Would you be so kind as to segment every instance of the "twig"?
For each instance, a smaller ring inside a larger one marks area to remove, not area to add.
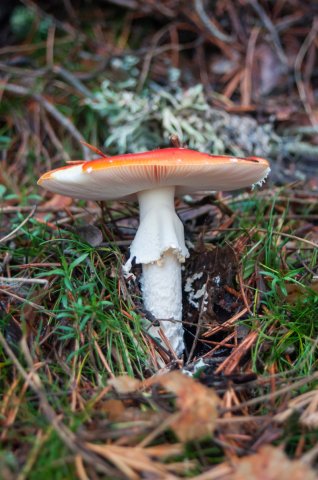
[[[36,209],[37,213],[60,213],[65,211],[59,206],[39,206],[8,206],[0,207],[0,212],[1,214],[5,213],[9,214],[19,212],[19,213],[28,212],[31,210]],[[95,214],[100,212],[100,207],[78,207],[72,206],[67,208],[67,210],[73,213],[80,213],[84,211],[91,214]]]
[[[109,0],[111,4],[112,3],[128,9],[134,10],[138,8],[139,7],[141,7],[143,12],[142,4],[140,4],[135,0]]]
[[[34,206],[29,214],[14,230],[4,237],[3,236],[0,240],[0,244],[5,242],[13,238],[17,233],[28,221],[33,215],[36,209],[36,206]]]
[[[191,348],[186,364],[187,365],[189,365],[192,360],[194,352],[196,348],[199,338],[201,332],[203,316],[206,306],[207,296],[207,292],[208,288],[207,287],[208,281],[205,285],[204,293],[202,297],[197,325],[196,326],[196,330],[194,339]]]
[[[71,160],[70,156],[69,155],[65,150],[62,144],[58,138],[51,124],[45,111],[43,110],[40,112],[42,120],[44,124],[46,132],[48,135],[52,143],[55,147],[60,153],[62,157],[65,162]]]
[[[0,293],[4,294],[29,305],[33,308],[42,312],[50,316],[55,318],[56,314],[52,312],[47,310],[42,306],[35,303],[29,300],[19,296],[9,290],[6,290],[2,288],[0,288]]]
[[[222,418],[219,418],[215,420],[217,425],[222,425],[232,423],[232,424],[239,423],[243,423],[252,421],[255,422],[262,422],[269,419],[268,415],[253,416],[253,415],[245,415],[243,416],[234,416]]]
[[[202,0],[195,0],[194,4],[196,12],[204,25],[211,35],[215,37],[221,41],[227,43],[231,43],[234,41],[234,37],[225,34],[219,30],[216,26],[210,19],[206,13],[204,9]]]
[[[287,393],[291,391],[299,388],[313,381],[318,379],[318,372],[317,372],[300,380],[280,389],[275,392],[272,392],[268,394],[262,395],[256,398],[253,398],[238,405],[235,405],[231,407],[222,409],[222,414],[225,413],[240,410],[245,407],[253,406],[259,403],[265,404],[268,400],[272,400],[274,398],[279,397],[283,394]]]
[[[231,353],[218,367],[215,371],[216,374],[220,374],[222,372],[227,375],[231,374],[238,365],[239,361],[241,360],[242,356],[246,354],[248,350],[250,350],[258,335],[258,332],[252,331]]]
[[[161,422],[157,427],[153,430],[139,443],[137,444],[138,448],[143,448],[147,446],[150,443],[158,436],[161,434],[173,424],[180,417],[180,413],[179,411],[172,414]]]
[[[36,77],[36,78],[41,77],[43,77],[48,72],[48,68],[46,67],[37,69],[23,68],[9,65],[3,62],[0,62],[0,70],[6,73],[25,77],[27,76],[31,78]]]
[[[34,279],[30,278],[14,277],[4,277],[0,276],[0,284],[3,283],[13,283],[11,284],[18,283],[24,283],[37,284],[41,284],[48,285],[48,280],[44,279]]]
[[[299,241],[303,243],[305,243],[315,248],[318,248],[318,244],[309,240],[290,234],[282,232],[275,231],[271,231],[271,234],[276,235],[282,236],[288,238]],[[261,228],[257,228],[256,231],[267,233],[268,231],[268,230]]]
[[[318,249],[318,244],[314,242],[294,235],[282,232],[276,231],[271,231],[272,236],[273,235],[277,235],[296,240],[309,245],[314,248]],[[236,231],[241,231],[246,232],[246,229],[242,228],[228,228],[224,229],[222,228],[214,227],[210,230],[213,231]],[[259,228],[255,227],[255,232],[259,232],[268,233],[268,229]],[[209,236],[206,236],[205,239],[209,240]],[[214,236],[210,239],[214,240]]]
[[[89,480],[89,478],[85,469],[82,457],[80,455],[76,455],[75,458],[75,462],[76,472],[79,479],[80,480]]]
[[[34,44],[26,43],[28,44],[18,45],[11,45],[4,47],[0,49],[0,55],[6,55],[11,53],[24,52],[32,52],[39,49],[45,48],[47,44],[46,41],[42,41]],[[70,41],[70,37],[65,37],[63,38],[57,39],[55,43],[59,45],[61,45],[65,44],[69,45]],[[38,72],[39,70],[35,71]]]
[[[55,25],[51,25],[49,29],[48,30],[47,40],[46,55],[46,62],[48,67],[52,66],[54,62],[54,56],[55,36],[55,32],[56,28]]]
[[[146,80],[150,67],[152,59],[156,56],[171,50],[182,51],[196,47],[204,41],[200,37],[195,41],[180,45],[181,44],[173,45],[175,44],[164,45],[160,47],[156,47],[162,35],[166,33],[171,28],[164,27],[155,34],[152,41],[152,46],[144,50],[140,50],[139,54],[144,57],[143,65],[141,71],[137,89],[140,92]]]
[[[252,7],[258,15],[261,21],[270,34],[278,56],[282,63],[287,66],[288,65],[288,61],[284,51],[281,44],[279,36],[271,20],[268,16],[263,7],[259,4],[257,0],[249,0],[249,2]]]
[[[242,87],[243,91],[242,94],[242,105],[247,107],[251,105],[252,79],[253,78],[252,74],[253,62],[256,44],[260,29],[256,27],[257,28],[253,28],[248,42],[247,51],[246,55],[244,77],[243,76]]]
[[[93,93],[78,79],[70,72],[64,68],[58,65],[54,65],[52,69],[54,73],[59,75],[70,84],[77,90],[85,97],[95,100],[95,97]]]
[[[109,373],[110,377],[110,378],[114,378],[114,375],[103,353],[96,339],[98,338],[97,332],[93,331],[94,345],[96,349],[100,359],[106,370]]]
[[[79,18],[78,13],[74,7],[72,5],[70,0],[63,0],[64,5],[67,12],[70,17],[75,24],[78,24],[79,22]]]
[[[312,108],[308,101],[306,92],[304,84],[302,79],[301,72],[301,66],[308,50],[311,44],[316,40],[318,29],[318,19],[314,19],[312,27],[301,47],[297,55],[294,66],[294,74],[300,98],[304,106],[305,110],[309,117],[313,127],[316,127],[316,134],[318,131],[318,127],[317,122],[314,116]]]
[[[4,88],[7,91],[20,96],[29,96],[39,103],[46,111],[54,117],[56,121],[62,125],[71,135],[74,139],[80,143],[80,146],[83,152],[84,159],[87,160],[91,159],[90,151],[85,145],[81,143],[84,139],[80,132],[76,128],[71,121],[67,118],[60,112],[48,101],[40,94],[34,93],[30,90],[26,88],[19,85],[13,84],[1,84],[0,87]]]
[[[238,320],[248,312],[248,309],[245,307],[240,311],[227,320],[221,325],[213,326],[208,330],[203,333],[202,338],[207,338],[222,330],[228,329],[234,325],[237,321]],[[208,357],[211,352],[209,352],[203,356],[203,358]]]

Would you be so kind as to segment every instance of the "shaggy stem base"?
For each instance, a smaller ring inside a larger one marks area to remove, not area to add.
[[[133,259],[143,267],[142,286],[143,299],[145,308],[159,321],[169,341],[177,355],[181,355],[184,348],[182,322],[182,297],[181,264],[189,254],[184,242],[184,233],[183,224],[175,213],[174,199],[175,187],[165,187],[152,190],[143,191],[138,194],[140,210],[140,224],[130,250],[131,256],[124,269],[128,272]],[[158,337],[155,326],[151,331]]]

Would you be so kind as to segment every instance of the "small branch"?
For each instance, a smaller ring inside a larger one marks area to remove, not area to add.
[[[237,411],[247,407],[256,405],[260,403],[264,404],[273,399],[281,396],[286,393],[293,391],[305,385],[315,381],[318,379],[318,372],[315,373],[302,379],[275,391],[276,392],[271,392],[246,401],[234,406],[222,409],[221,412],[221,416],[225,413]]]
[[[0,286],[2,283],[6,284],[10,284],[14,285],[15,283],[19,283],[19,284],[23,283],[36,284],[41,284],[47,286],[49,282],[45,279],[24,278],[22,277],[6,277],[0,276]]]
[[[53,73],[59,75],[66,81],[70,84],[85,97],[95,100],[95,97],[93,93],[77,78],[70,72],[64,68],[58,65],[54,65],[52,68]]]
[[[204,287],[205,287],[203,296],[201,302],[200,309],[195,335],[189,355],[187,360],[186,365],[189,365],[191,363],[200,335],[202,331],[203,321],[203,317],[205,309],[207,298],[208,283],[208,279]]]
[[[0,214],[9,214],[18,212],[20,213],[24,212],[28,212],[36,208],[37,213],[64,213],[64,210],[60,206],[56,206],[50,205],[52,206],[8,206],[0,207]],[[86,212],[89,214],[93,214],[100,213],[100,207],[93,208],[95,207],[78,207],[72,206],[67,208],[67,210],[73,213],[82,213]],[[1,239],[0,242],[1,244]]]
[[[80,145],[83,152],[84,160],[90,160],[91,158],[90,150],[83,144],[80,142],[84,142],[84,138],[68,118],[67,118],[60,112],[47,100],[40,94],[34,93],[30,90],[22,86],[14,84],[5,84],[1,83],[0,88],[19,96],[28,96],[32,98],[36,101],[59,123],[63,126]]]
[[[227,43],[231,43],[234,41],[234,37],[225,34],[219,30],[216,26],[210,19],[206,13],[204,9],[202,0],[195,0],[194,3],[196,12],[204,25],[211,35],[215,37],[221,41]]]
[[[288,61],[282,46],[280,40],[279,36],[271,20],[268,16],[263,7],[259,4],[257,0],[249,0],[250,4],[259,17],[264,26],[270,34],[278,56],[281,61],[284,65],[288,66]]]
[[[313,127],[316,129],[316,134],[318,131],[318,127],[316,118],[314,114],[313,109],[308,100],[306,89],[304,83],[302,79],[301,67],[307,52],[312,44],[316,41],[318,29],[318,20],[314,19],[312,27],[310,31],[304,41],[297,55],[294,65],[294,75],[300,98],[304,106],[305,110],[309,117]]]
[[[51,317],[56,318],[56,314],[55,313],[48,310],[44,307],[33,302],[25,298],[19,296],[9,290],[4,289],[0,288],[0,293],[11,297],[23,303],[28,305],[36,310],[41,312]]]
[[[28,221],[33,215],[36,209],[36,206],[34,206],[28,216],[11,232],[7,235],[1,238],[0,240],[0,244],[5,242],[13,238],[16,234]]]
[[[301,237],[290,234],[284,232],[276,231],[271,231],[271,234],[288,238],[307,244],[316,249],[318,249],[318,243],[311,241]],[[227,228],[225,229],[214,227],[210,230],[213,231],[241,231],[243,232],[247,230],[243,228]],[[257,232],[267,233],[268,231],[267,229],[261,228],[256,227],[255,230]],[[210,240],[209,236],[205,236],[205,240]],[[214,239],[214,237],[213,237],[210,239]],[[306,203],[308,203],[307,201],[306,199]]]

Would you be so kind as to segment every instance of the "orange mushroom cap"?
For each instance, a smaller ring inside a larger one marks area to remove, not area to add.
[[[242,158],[231,156],[212,155],[184,148],[166,148],[141,153],[127,154],[110,157],[103,157],[87,162],[81,161],[47,172],[39,179],[38,184],[51,191],[73,197],[94,200],[111,200],[129,197],[141,191],[159,187],[175,186],[176,195],[182,195],[196,191],[205,190],[234,190],[258,183],[265,179],[270,169],[268,161],[257,157]]]

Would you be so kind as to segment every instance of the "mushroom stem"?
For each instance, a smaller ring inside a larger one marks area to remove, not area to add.
[[[182,294],[181,265],[176,255],[171,251],[167,251],[159,262],[142,265],[142,279],[141,283],[142,289],[144,306],[156,319],[160,320],[160,325],[171,346],[176,354],[180,356],[184,349],[182,318]],[[152,326],[149,331],[154,337],[158,337],[158,327]]]
[[[143,296],[144,306],[156,319],[160,320],[162,328],[176,354],[181,355],[184,348],[182,320],[182,297],[181,264],[189,254],[185,245],[183,224],[175,213],[174,199],[175,187],[163,187],[156,189],[143,191],[138,194],[140,210],[140,224],[130,250],[130,258],[125,267],[126,271],[130,269],[132,260],[142,264],[143,272],[141,284]],[[151,332],[155,333],[154,326]]]

